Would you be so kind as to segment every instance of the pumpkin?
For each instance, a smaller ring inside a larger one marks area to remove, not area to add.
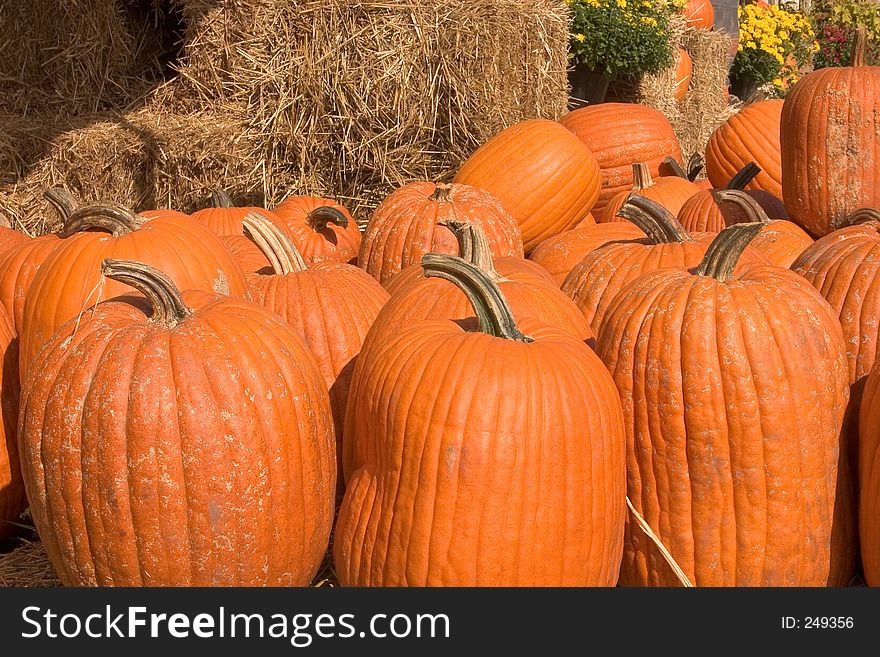
[[[16,435],[20,392],[18,370],[17,341],[14,336],[13,326],[6,312],[0,307],[0,351],[3,367],[0,376],[0,419],[2,431],[0,435],[0,540],[6,537],[14,527],[11,523],[16,521],[27,506],[27,501],[19,461]]]
[[[354,443],[351,479],[341,506],[334,536],[335,566],[341,585],[478,586],[613,586],[617,580],[625,511],[622,413],[613,384],[593,351],[568,333],[535,321],[516,320],[501,291],[483,271],[454,256],[427,254],[423,259],[427,275],[449,280],[467,297],[478,320],[467,327],[446,319],[404,324],[393,337],[370,330],[355,368],[345,426],[346,440]]]
[[[599,333],[598,352],[614,378],[623,403],[627,434],[628,496],[636,513],[672,557],[668,562],[650,535],[637,522],[628,523],[620,580],[622,585],[675,585],[680,582],[669,567],[674,561],[693,586],[825,586],[836,560],[846,557],[832,548],[840,435],[848,398],[845,346],[839,323],[815,290],[791,271],[772,266],[747,268],[739,275],[733,272],[742,249],[763,224],[737,224],[719,233],[696,268],[672,267],[642,275],[621,290],[611,305]]]
[[[674,94],[676,99],[680,101],[684,99],[688,92],[693,70],[693,63],[691,58],[687,51],[682,48],[678,48]]]
[[[289,196],[273,208],[273,212],[287,228],[293,243],[307,264],[327,261],[357,263],[362,237],[359,227],[346,208],[330,199],[310,196]]]
[[[675,158],[669,157],[665,158],[661,164],[659,170],[661,176],[676,176],[688,180],[701,189],[712,189],[712,183],[706,178],[699,178],[704,169],[704,162],[702,157],[699,153],[695,152],[690,157],[687,164],[687,171]]]
[[[700,188],[693,183],[677,176],[663,177],[653,179],[648,166],[644,163],[637,163],[632,165],[634,182],[632,188],[613,197],[608,204],[598,216],[598,221],[602,223],[626,220],[617,212],[631,196],[638,195],[643,196],[661,205],[674,215],[678,213],[683,204],[694,195],[700,192]]]
[[[716,188],[725,187],[730,179],[752,161],[761,169],[756,176],[748,181],[742,189],[766,191],[778,199],[783,197],[780,140],[780,126],[783,102],[780,98],[751,103],[732,116],[712,133],[706,147],[705,160],[707,175]]]
[[[284,223],[272,212],[264,208],[249,206],[236,206],[228,193],[223,190],[217,189],[212,191],[211,206],[194,212],[190,216],[193,220],[207,227],[218,236],[243,235],[242,219],[253,211],[263,213],[284,229]]]
[[[576,228],[559,235],[547,239],[540,244],[530,253],[529,258],[540,265],[552,276],[555,283],[561,286],[568,274],[583,258],[594,250],[608,243],[641,238],[645,236],[642,230],[630,221],[589,225]]]
[[[804,76],[785,98],[781,118],[781,136],[783,200],[793,220],[815,237],[820,237],[844,225],[849,215],[860,207],[880,207],[880,79],[880,67],[864,66],[865,36],[861,29],[856,36],[853,47],[853,66],[823,68]]]
[[[880,482],[877,464],[878,449],[880,451],[880,371],[875,367],[867,377],[860,408],[858,453],[859,457],[859,529],[861,549],[861,559],[867,584],[873,587],[880,586]]]
[[[166,274],[141,263],[104,259],[102,274],[141,293],[148,302],[128,296],[99,304],[81,322],[74,319],[60,328],[33,362],[40,375],[31,377],[22,392],[19,441],[23,474],[34,522],[56,571],[65,585],[185,586],[307,585],[317,570],[328,545],[334,508],[335,469],[332,420],[327,389],[312,355],[290,326],[268,311],[247,300],[199,291],[181,293]]]
[[[426,252],[456,253],[457,245],[454,234],[441,223],[448,219],[459,219],[479,223],[485,232],[495,255],[523,256],[521,233],[517,222],[493,196],[483,190],[463,184],[450,185],[427,182],[413,182],[396,189],[378,205],[366,226],[357,263],[383,285],[404,268],[418,261]]]
[[[484,234],[479,225],[466,222],[448,222],[459,242],[458,250],[463,259],[477,267],[494,281],[504,293],[517,319],[531,318],[568,332],[582,340],[592,340],[594,334],[574,303],[558,289],[549,274],[535,263],[521,258],[507,257],[493,258]],[[470,316],[472,309],[465,294],[455,287],[416,272],[405,270],[400,281],[395,279],[392,295],[376,318],[372,332],[384,332],[390,337],[397,334],[401,327],[427,319],[442,319],[463,320]]]
[[[685,18],[686,26],[693,28],[703,28],[710,31],[714,25],[714,10],[713,6],[709,0],[688,0],[683,13]]]
[[[271,265],[268,259],[256,244],[248,237],[244,235],[219,236],[220,241],[240,266],[249,281],[262,274],[271,273]]]
[[[591,151],[575,136],[559,123],[545,119],[530,119],[510,126],[486,142],[464,162],[455,176],[454,182],[484,189],[500,201],[501,205],[514,217],[520,227],[524,251],[528,252],[544,239],[573,227],[592,209],[598,197],[601,181],[599,165]]]
[[[346,263],[327,261],[307,264],[292,241],[267,218],[254,212],[243,220],[244,226],[272,265],[271,273],[253,278],[248,289],[252,299],[281,317],[299,334],[316,359],[329,392],[336,436],[337,450],[341,453],[343,421],[351,375],[365,336],[389,296],[379,283],[360,268]],[[339,477],[339,491],[343,481]]]
[[[117,296],[128,289],[124,284],[101,277],[100,264],[105,257],[135,257],[162,270],[181,288],[211,291],[239,296],[246,293],[247,283],[243,270],[209,229],[185,215],[171,211],[155,211],[151,220],[119,206],[84,206],[73,212],[66,223],[66,237],[45,260],[34,277],[25,300],[20,338],[21,376],[26,376],[28,365],[40,348],[60,326],[100,300]]]
[[[32,238],[22,232],[14,229],[5,215],[0,214],[0,254],[4,253],[9,249],[27,242]]]
[[[706,233],[690,235],[672,215],[661,206],[647,198],[635,195],[628,200],[620,210],[622,216],[639,227],[647,237],[609,243],[590,252],[571,270],[560,289],[575,302],[594,332],[598,331],[613,300],[623,287],[646,272],[668,267],[690,267],[699,263],[714,236]],[[743,260],[743,265],[768,264],[767,258],[750,248]]]
[[[560,119],[560,124],[572,131],[589,149],[597,159],[601,172],[602,186],[593,210],[594,216],[599,217],[603,209],[615,195],[630,190],[634,181],[632,163],[643,162],[647,165],[652,176],[658,176],[660,164],[666,157],[681,158],[681,151],[678,139],[670,123],[663,113],[656,109],[645,105],[629,103],[602,103],[584,107],[568,113]]]

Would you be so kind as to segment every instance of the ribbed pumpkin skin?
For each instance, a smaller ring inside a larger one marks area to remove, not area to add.
[[[693,68],[693,63],[691,58],[687,51],[682,48],[678,48],[678,60],[676,66],[676,73],[675,96],[678,101],[683,100],[686,96],[689,89]]]
[[[494,258],[494,267],[501,278],[498,285],[511,307],[517,321],[531,319],[563,330],[582,340],[593,338],[595,334],[574,303],[557,288],[546,273],[528,268],[522,264],[539,266],[517,258]],[[462,320],[473,316],[473,309],[463,292],[456,287],[438,279],[413,276],[406,284],[397,286],[394,293],[379,313],[374,323],[374,332],[384,332],[389,338],[399,333],[401,327],[427,319],[441,319]]]
[[[17,341],[14,337],[13,326],[6,312],[0,309],[0,350],[2,369],[0,373],[0,408],[3,412],[0,416],[2,433],[0,437],[0,539],[5,538],[14,527],[8,523],[16,521],[27,506],[24,484],[21,475],[16,438],[19,406],[20,391],[18,365]]]
[[[254,242],[250,238],[243,235],[220,236],[221,242],[241,267],[249,281],[260,274],[266,274],[271,273],[271,265],[268,259]]]
[[[763,228],[750,244],[751,247],[763,253],[774,265],[789,268],[800,255],[813,244],[812,238],[795,223],[785,220],[773,220]]]
[[[32,239],[32,238],[25,234],[6,225],[0,225],[0,255],[4,254],[7,250],[26,243]]]
[[[710,137],[706,148],[705,165],[708,177],[714,187],[723,188],[734,175],[750,162],[755,162],[762,170],[745,186],[745,190],[763,190],[782,199],[782,172],[780,138],[780,125],[783,103],[782,99],[770,99],[749,104],[716,129]]]
[[[264,208],[253,206],[242,206],[240,207],[210,207],[199,210],[191,214],[190,218],[206,227],[218,236],[244,235],[242,220],[251,212],[255,211],[269,218],[285,231],[286,226],[275,213]]]
[[[559,122],[574,133],[590,150],[597,159],[601,172],[602,186],[593,210],[597,217],[615,194],[629,190],[633,183],[632,164],[639,162],[646,162],[653,177],[659,177],[659,166],[665,157],[670,156],[680,161],[682,156],[679,142],[667,118],[658,110],[644,105],[625,103],[603,103],[573,110],[561,118]]]
[[[777,267],[757,267],[725,283],[677,268],[643,275],[618,294],[598,335],[598,352],[612,374],[621,396],[627,428],[628,496],[692,582],[700,586],[825,586],[833,567],[832,534],[840,437],[848,396],[843,338],[838,322],[812,288],[796,275]],[[629,523],[620,580],[625,585],[677,585],[677,580],[655,547],[634,523]]]
[[[23,392],[19,439],[25,480],[35,524],[55,569],[65,585],[197,586],[306,585],[316,572],[328,543],[334,508],[335,466],[332,423],[327,390],[314,359],[289,326],[250,301],[189,292],[183,298],[197,311],[170,329],[147,319],[141,309],[121,301],[101,304],[77,326],[72,320],[56,334],[34,364],[39,372]]]
[[[718,204],[712,190],[703,190],[692,196],[682,205],[677,214],[678,220],[688,232],[719,232],[727,226],[748,221],[748,216],[738,207],[732,204]]]
[[[431,198],[437,189],[437,184],[428,182],[414,182],[400,187],[383,200],[374,212],[365,229],[358,264],[383,285],[404,268],[419,261],[424,254],[431,252],[455,255],[459,250],[453,232],[439,222],[454,220],[476,224],[482,227],[494,254],[498,256],[523,256],[522,237],[516,221],[504,208],[499,201],[483,190],[467,185],[451,185],[448,200],[435,200]]]
[[[549,238],[541,243],[537,248],[530,253],[529,258],[544,267],[550,274],[557,285],[561,286],[570,271],[593,250],[613,241],[638,239],[644,237],[644,233],[631,222],[614,222],[605,224],[598,224],[581,228],[577,227],[560,235]]]
[[[342,585],[477,586],[614,586],[618,577],[624,522],[623,428],[619,402],[612,382],[591,350],[567,333],[524,320],[519,327],[535,341],[526,344],[466,331],[450,321],[426,321],[404,327],[392,338],[370,332],[355,369],[346,419],[346,439],[355,443],[354,472],[340,510],[334,540],[335,567]]]
[[[453,181],[485,189],[499,200],[504,208],[516,219],[521,231],[524,250],[526,254],[543,240],[571,228],[592,209],[599,195],[601,180],[599,165],[595,157],[582,141],[558,123],[545,119],[530,119],[509,127],[485,143],[463,163]]]
[[[98,301],[115,297],[131,290],[129,286],[102,278],[99,265],[104,258],[135,259],[155,267],[169,276],[181,290],[195,289],[239,296],[246,294],[247,282],[243,270],[212,232],[183,214],[153,218],[137,230],[115,238],[105,232],[81,232],[66,239],[46,259],[34,278],[25,301],[20,347],[21,371],[25,377],[30,362],[42,346],[59,327]]]
[[[644,274],[664,268],[689,268],[698,265],[715,234],[693,234],[694,241],[653,244],[646,240],[638,239],[607,244],[594,250],[572,269],[561,286],[561,291],[574,301],[593,331],[597,335],[613,301],[623,288]],[[737,272],[748,266],[768,264],[768,260],[759,252],[748,246],[737,265]]]
[[[25,301],[31,285],[40,267],[62,242],[57,234],[51,233],[34,239],[9,249],[0,256],[0,302],[11,319],[15,333],[19,334],[22,330],[22,325]]]
[[[880,207],[880,67],[832,67],[817,70],[801,79],[785,99],[781,120],[781,136],[783,199],[792,219],[815,237],[820,237],[841,226],[852,211],[862,207]]]
[[[709,0],[688,0],[684,13],[687,27],[703,28],[709,30],[714,26],[714,10],[713,6]]]
[[[637,192],[640,195],[655,201],[665,208],[673,215],[677,215],[686,201],[701,191],[697,185],[685,179],[674,176],[662,176],[654,179],[653,184]],[[597,216],[598,222],[604,223],[627,221],[623,218],[616,214],[629,197],[630,190],[625,190],[615,195]]]
[[[290,324],[316,358],[330,394],[337,446],[341,448],[344,417],[352,371],[366,335],[389,296],[376,280],[357,267],[345,263],[324,262],[311,265],[308,270],[282,275],[260,275],[252,281],[249,290],[253,300],[281,317]]]
[[[362,235],[357,223],[346,208],[333,200],[320,197],[304,196],[289,196],[273,208],[273,212],[288,229],[291,238],[306,263],[328,262],[346,262],[356,265],[362,239]],[[348,220],[348,225],[345,227],[329,222],[325,228],[317,230],[308,224],[309,213],[321,207],[330,207],[342,213]]]
[[[875,370],[866,379],[859,417],[859,527],[862,564],[867,584],[873,587],[880,586],[880,463],[878,459],[880,455],[880,374]]]

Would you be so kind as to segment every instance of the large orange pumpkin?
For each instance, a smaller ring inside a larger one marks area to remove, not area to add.
[[[206,290],[241,296],[248,290],[245,274],[214,233],[204,226],[185,215],[171,211],[153,211],[153,218],[148,219],[117,206],[85,206],[73,212],[66,223],[67,238],[47,257],[34,278],[25,300],[20,338],[21,374],[26,377],[28,365],[42,346],[60,326],[98,301],[122,294],[129,288],[122,283],[102,277],[99,264],[105,258],[137,258],[162,270],[181,288]]]
[[[867,377],[860,409],[858,454],[859,458],[859,530],[861,546],[861,557],[865,578],[869,586],[875,587],[880,586],[880,468],[877,463],[880,452],[880,371],[875,367]]]
[[[853,551],[836,552],[833,537],[839,445],[848,396],[844,339],[838,321],[815,290],[794,272],[773,266],[749,268],[737,276],[733,271],[740,252],[761,224],[737,224],[719,234],[696,269],[668,268],[641,276],[617,294],[600,329],[597,350],[617,383],[623,405],[627,430],[628,495],[635,509],[689,580],[697,586],[825,586],[837,560]],[[628,524],[620,582],[625,585],[675,585],[680,583],[656,544],[636,521]]]
[[[656,109],[645,105],[628,103],[602,103],[574,110],[561,118],[560,123],[574,133],[590,150],[597,159],[601,172],[602,186],[593,210],[597,218],[613,196],[631,189],[634,181],[632,165],[638,162],[646,163],[652,176],[658,176],[661,163],[667,156],[679,160],[682,156],[679,141],[670,123],[663,113]]]
[[[502,206],[500,202],[486,191],[464,184],[437,184],[429,182],[413,182],[400,187],[383,200],[375,210],[365,229],[357,264],[384,285],[404,268],[419,261],[423,254],[430,252],[456,254],[457,242],[451,231],[442,224],[448,220],[458,220],[478,223],[483,229],[495,254],[501,256],[523,256],[522,237],[516,220]]]
[[[711,30],[714,25],[714,8],[709,0],[688,0],[684,12],[685,19],[687,27],[700,28]]]
[[[485,143],[465,161],[454,178],[454,182],[471,185],[486,190],[499,200],[504,208],[514,217],[520,226],[524,250],[528,252],[544,239],[573,227],[592,209],[599,195],[601,180],[599,165],[591,151],[578,138],[558,123],[545,119],[530,119],[509,127]]]
[[[228,193],[223,190],[218,189],[212,191],[211,206],[197,211],[189,215],[192,219],[206,226],[218,236],[243,235],[242,219],[251,212],[256,211],[266,215],[284,229],[284,223],[272,212],[264,208],[252,206],[236,206]]]
[[[624,519],[623,427],[620,404],[609,376],[588,346],[566,332],[534,321],[516,320],[498,287],[479,269],[453,256],[430,254],[423,258],[428,275],[448,278],[468,297],[478,324],[469,330],[450,320],[421,321],[401,326],[395,336],[369,332],[355,370],[346,417],[345,439],[354,443],[351,480],[340,509],[334,540],[335,569],[342,585],[477,586],[614,586],[618,575]]]
[[[362,239],[362,235],[358,225],[346,208],[333,200],[320,197],[306,196],[289,196],[273,208],[273,212],[287,228],[293,243],[307,264],[328,261],[356,264]]]
[[[18,418],[20,388],[19,384],[17,344],[10,319],[5,311],[0,307],[0,355],[2,366],[0,373],[0,540],[6,537],[13,528],[12,524],[27,507],[27,502],[19,461],[16,435]]]
[[[312,355],[289,325],[251,301],[198,291],[180,294],[168,276],[142,263],[104,260],[103,275],[141,292],[149,304],[129,296],[97,305],[80,323],[74,319],[58,330],[33,363],[41,375],[31,377],[22,392],[19,440],[23,473],[33,520],[56,571],[65,585],[189,586],[306,585],[317,570],[327,547],[334,510],[335,467],[332,420],[327,389]]]
[[[706,147],[705,162],[708,178],[716,188],[725,187],[730,179],[751,162],[755,162],[761,171],[744,186],[745,190],[762,190],[782,199],[782,160],[780,144],[780,125],[783,103],[782,99],[770,99],[749,104],[722,124],[712,133]]]
[[[325,261],[307,265],[293,242],[266,217],[255,213],[244,218],[244,226],[272,265],[271,273],[253,278],[249,288],[251,299],[286,320],[302,338],[316,359],[330,393],[337,447],[341,455],[342,428],[351,375],[365,336],[389,295],[375,279],[358,267],[343,262]]]
[[[625,217],[619,216],[618,211],[632,195],[640,195],[658,203],[672,214],[677,215],[683,204],[694,195],[701,191],[698,186],[686,179],[676,176],[661,177],[656,179],[652,177],[649,167],[644,163],[637,163],[632,165],[632,169],[634,182],[630,190],[619,193],[613,197],[597,217],[600,223],[625,221]]]
[[[815,237],[821,237],[843,225],[853,211],[862,207],[880,207],[880,67],[864,65],[865,35],[860,29],[854,42],[853,66],[821,68],[803,77],[785,99],[781,119],[781,138],[783,199],[792,219]]]

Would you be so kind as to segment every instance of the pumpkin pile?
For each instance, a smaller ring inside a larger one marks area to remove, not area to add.
[[[701,161],[684,162],[676,136],[662,114],[648,107],[611,103],[578,109],[559,120],[525,120],[488,139],[447,182],[413,181],[388,194],[360,232],[352,215],[333,199],[293,195],[273,208],[241,207],[218,189],[209,207],[191,215],[160,209],[136,213],[120,204],[77,199],[57,187],[46,194],[64,221],[60,233],[34,238],[0,226],[0,393],[5,449],[0,449],[0,520],[13,521],[27,505],[54,567],[65,585],[302,586],[310,583],[330,548],[339,582],[345,586],[844,586],[859,572],[880,586],[880,364],[880,202],[870,166],[880,130],[880,69],[862,66],[858,57],[849,72],[808,74],[787,100],[756,102],[721,126],[708,142],[705,179],[698,179]]]

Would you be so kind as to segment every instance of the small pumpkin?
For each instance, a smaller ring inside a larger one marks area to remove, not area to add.
[[[266,256],[250,238],[244,235],[228,235],[219,237],[220,241],[240,266],[249,281],[262,274],[271,273],[271,264]]]
[[[714,10],[713,6],[709,0],[688,0],[683,13],[685,18],[686,26],[692,28],[702,28],[710,31],[714,25]]]
[[[620,193],[613,197],[597,218],[600,223],[620,221],[626,220],[617,212],[631,196],[638,195],[648,198],[665,208],[673,215],[677,215],[681,207],[687,200],[700,191],[699,187],[687,180],[676,176],[653,178],[648,167],[645,163],[637,163],[632,165],[634,182],[632,188],[628,191]]]
[[[291,240],[307,264],[327,261],[357,263],[362,237],[358,224],[345,207],[331,199],[311,196],[289,196],[280,203],[273,207],[272,211],[288,229]]]
[[[472,320],[465,326],[449,320],[420,321],[402,325],[393,337],[370,330],[354,372],[344,435],[353,443],[351,479],[341,506],[334,538],[334,559],[339,580],[345,586],[613,586],[617,580],[624,520],[624,476],[622,415],[616,392],[603,366],[588,347],[567,332],[527,319],[517,320],[500,289],[482,270],[454,256],[430,254],[423,257],[426,275],[442,277],[468,298]]]
[[[224,236],[243,235],[242,220],[251,212],[259,212],[267,216],[284,229],[285,225],[273,212],[265,208],[250,206],[236,206],[232,198],[225,190],[216,189],[211,191],[211,206],[194,212],[190,216],[193,220],[207,227],[218,236]]]
[[[70,320],[46,344],[33,363],[40,376],[31,376],[23,388],[19,437],[23,475],[33,519],[54,568],[65,586],[214,586],[307,585],[317,570],[328,545],[334,509],[335,467],[332,420],[327,389],[312,355],[290,326],[253,302],[202,291],[180,292],[168,276],[144,263],[104,259],[101,272],[127,290],[127,296],[97,305],[82,321]]]
[[[684,100],[688,92],[693,72],[693,63],[691,58],[687,51],[682,48],[678,48],[676,62],[676,73],[674,93],[676,99],[680,101]]]

